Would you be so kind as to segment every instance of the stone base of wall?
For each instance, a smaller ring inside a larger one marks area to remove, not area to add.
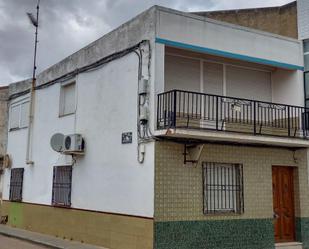
[[[9,220],[8,225],[15,227],[32,231],[51,235],[62,238],[103,246],[112,249],[153,249],[153,219],[97,212],[72,209],[68,208],[59,208],[48,206],[4,201],[1,210],[2,215],[9,215]]]
[[[274,249],[274,236],[273,223],[271,219],[244,219],[242,220],[223,220],[201,221],[183,221],[161,222],[155,222],[155,249],[218,249]]]

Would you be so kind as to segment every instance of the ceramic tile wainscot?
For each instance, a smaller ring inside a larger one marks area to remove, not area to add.
[[[199,249],[209,248],[216,249],[272,249],[274,248],[273,224],[271,219],[248,219],[244,220],[197,221],[161,222],[155,223],[155,249],[186,249],[190,248]]]

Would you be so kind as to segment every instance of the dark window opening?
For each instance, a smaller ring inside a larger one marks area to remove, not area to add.
[[[235,213],[240,214],[244,212],[243,195],[243,170],[242,165],[238,164],[214,163],[203,163],[203,174],[204,214],[227,213]]]
[[[10,188],[10,192],[9,197],[10,201],[22,202],[22,194],[23,182],[24,168],[14,168],[12,169],[11,169]]]
[[[53,179],[52,200],[52,204],[56,206],[71,206],[71,193],[72,173],[72,167],[70,166],[55,166],[53,170]]]
[[[304,86],[305,92],[305,107],[308,108],[309,108],[309,71],[307,72],[305,72],[304,75],[304,82],[305,88]]]

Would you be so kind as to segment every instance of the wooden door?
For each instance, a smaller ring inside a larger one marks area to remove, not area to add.
[[[295,228],[294,205],[294,199],[293,176],[293,167],[276,167],[278,166],[272,168],[273,195],[274,221],[275,242],[287,242],[295,240]]]

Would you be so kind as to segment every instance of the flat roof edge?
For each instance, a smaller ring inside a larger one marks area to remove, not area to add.
[[[265,36],[275,38],[292,42],[299,44],[302,42],[297,39],[280,35],[269,32],[242,26],[240,25],[233,24],[226,22],[213,19],[196,14],[192,13],[184,12],[165,7],[156,5],[158,6],[155,6],[157,10],[168,13],[178,15],[202,21],[219,25],[227,27],[234,29],[241,30],[248,32],[254,33]]]

